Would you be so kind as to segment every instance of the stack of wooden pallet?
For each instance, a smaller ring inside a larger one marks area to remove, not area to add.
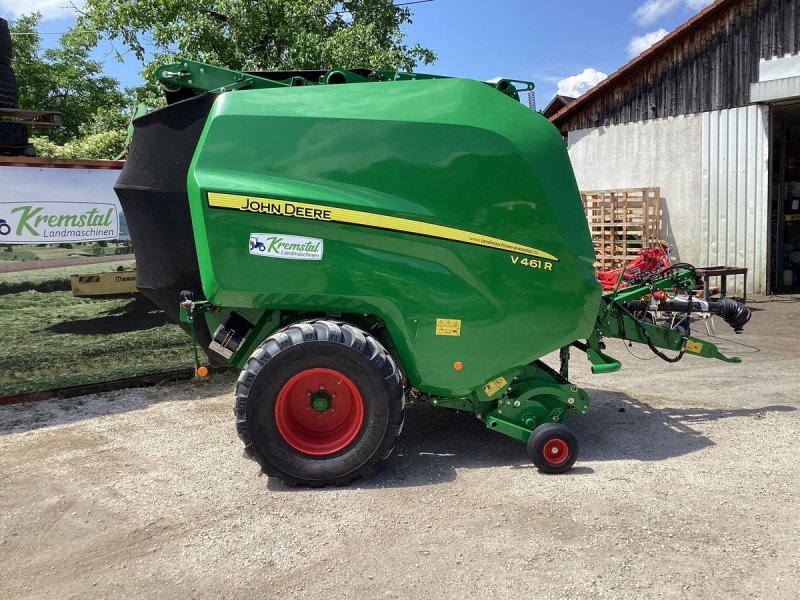
[[[581,195],[588,222],[597,260],[594,267],[604,270],[620,267],[635,257],[640,249],[655,246],[660,238],[661,225],[660,202],[660,187],[594,191],[581,192]]]

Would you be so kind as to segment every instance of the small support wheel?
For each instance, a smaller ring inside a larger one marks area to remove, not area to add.
[[[529,457],[539,470],[545,473],[554,474],[566,472],[573,466],[577,458],[579,446],[576,436],[564,425],[560,423],[545,423],[534,429],[527,443],[527,452]]]

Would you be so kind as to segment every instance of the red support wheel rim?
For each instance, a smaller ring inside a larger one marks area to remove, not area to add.
[[[565,441],[559,438],[553,438],[546,441],[542,451],[545,461],[553,465],[558,465],[563,463],[569,458],[569,446]]]
[[[275,406],[275,421],[281,436],[293,448],[306,454],[320,456],[332,454],[344,448],[354,440],[361,428],[364,418],[364,403],[361,395],[351,378],[335,370],[324,368],[314,368],[302,371],[291,377],[279,391]]]

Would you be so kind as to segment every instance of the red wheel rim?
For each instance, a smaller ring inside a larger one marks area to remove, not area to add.
[[[361,428],[364,418],[364,404],[361,394],[350,378],[335,370],[324,368],[316,368],[303,371],[290,378],[284,385],[278,394],[275,406],[275,419],[278,430],[285,441],[295,449],[309,455],[321,456],[338,452],[353,441]]]
[[[549,464],[558,465],[566,461],[569,455],[569,449],[568,445],[564,440],[557,438],[553,438],[546,441],[543,448],[543,457]]]

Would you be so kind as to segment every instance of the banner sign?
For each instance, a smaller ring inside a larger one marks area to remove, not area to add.
[[[39,244],[73,242],[81,242],[117,239],[119,234],[119,221],[117,207],[113,204],[81,202],[44,202],[12,203],[0,201],[0,243],[25,244]]]
[[[112,187],[120,173],[117,169],[43,168],[0,166],[0,244],[53,244],[130,239],[125,219]]]

